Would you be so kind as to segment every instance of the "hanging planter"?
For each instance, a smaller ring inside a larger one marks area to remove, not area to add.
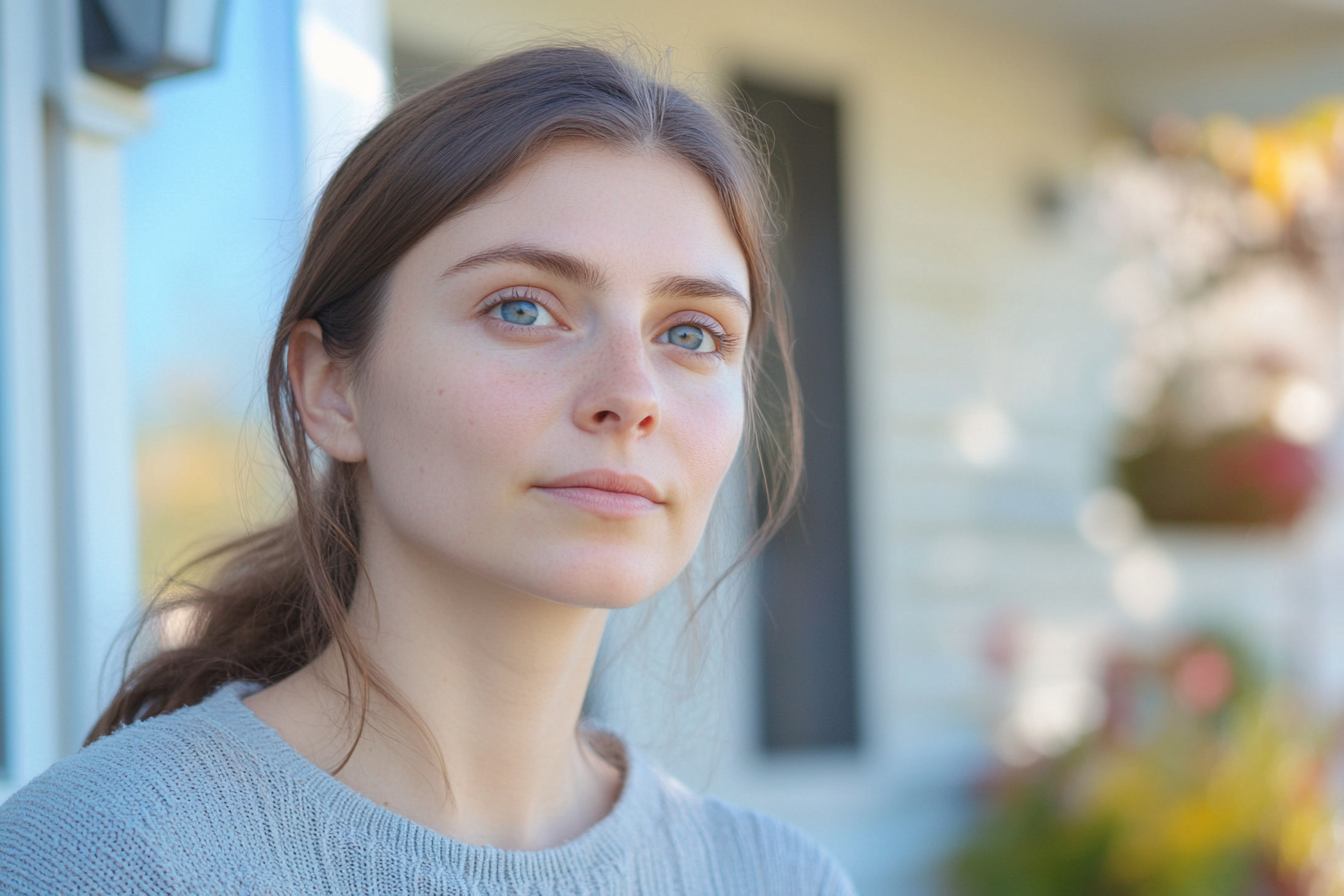
[[[1115,482],[1135,498],[1149,520],[1163,523],[1281,527],[1291,525],[1309,508],[1323,477],[1317,448],[1333,429],[1339,403],[1339,296],[1344,262],[1344,105],[1326,104],[1285,123],[1256,127],[1225,118],[1198,123],[1168,118],[1154,127],[1151,151],[1120,153],[1100,166],[1096,193],[1101,220],[1116,250],[1117,264],[1103,294],[1104,305],[1128,329],[1128,344],[1114,377],[1114,396],[1121,418],[1113,465]]]
[[[1202,444],[1186,446],[1169,442],[1158,444],[1137,455],[1116,461],[1117,482],[1136,499],[1149,521],[1164,523],[1285,527],[1295,522],[1309,506],[1321,480],[1320,462],[1314,449],[1257,429],[1227,431]]]

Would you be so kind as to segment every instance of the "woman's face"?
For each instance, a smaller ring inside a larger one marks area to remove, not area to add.
[[[739,445],[744,419],[743,364],[751,300],[746,260],[709,183],[685,163],[656,152],[620,153],[578,143],[550,150],[486,200],[433,230],[394,266],[379,333],[357,380],[347,389],[352,435],[345,460],[367,460],[360,510],[367,535],[433,568],[480,577],[554,601],[583,606],[623,607],[643,599],[670,582],[688,562],[703,532],[715,495]]]

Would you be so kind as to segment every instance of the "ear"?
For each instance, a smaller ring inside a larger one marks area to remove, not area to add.
[[[333,459],[351,463],[362,462],[366,457],[356,417],[347,370],[329,356],[323,344],[321,327],[315,320],[306,319],[296,324],[289,336],[287,359],[288,373],[296,405],[308,436]]]

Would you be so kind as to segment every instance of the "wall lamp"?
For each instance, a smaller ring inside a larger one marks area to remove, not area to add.
[[[216,61],[224,0],[80,0],[82,51],[85,67],[90,71],[135,88],[142,88],[152,81],[210,68]]]

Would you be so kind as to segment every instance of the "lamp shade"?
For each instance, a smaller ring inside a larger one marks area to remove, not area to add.
[[[83,59],[87,70],[134,87],[143,87],[151,81],[205,69],[215,63],[224,0],[80,0]]]

